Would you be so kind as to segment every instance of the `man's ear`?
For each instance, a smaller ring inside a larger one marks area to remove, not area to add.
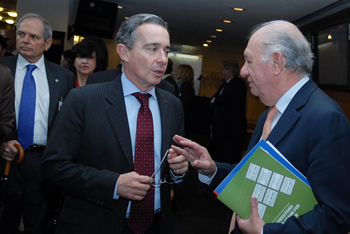
[[[116,47],[116,51],[118,54],[121,60],[125,62],[128,62],[128,57],[129,53],[128,53],[129,51],[124,44],[118,44]]]
[[[283,54],[280,52],[275,52],[275,54],[274,52],[272,56],[273,64],[273,73],[274,75],[278,75],[283,71],[285,63],[285,60]]]
[[[49,38],[45,43],[45,49],[43,50],[47,51],[51,46],[53,41],[53,38]]]

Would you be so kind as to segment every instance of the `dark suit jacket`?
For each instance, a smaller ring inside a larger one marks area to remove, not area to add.
[[[90,75],[89,76],[87,80],[86,84],[92,84],[97,83],[108,82],[113,80],[117,78],[120,73],[121,75],[121,69],[119,68],[117,69],[115,69],[97,72]],[[162,80],[161,81],[157,86],[158,87],[162,89],[166,90],[175,95],[176,95],[175,88],[170,84],[169,83]]]
[[[13,130],[15,127],[15,112],[14,101],[15,97],[14,92],[14,86],[13,77],[10,70],[7,67],[0,65],[0,143],[8,140],[12,135]]]
[[[164,79],[164,80],[170,83],[174,86],[175,94],[178,98],[179,96],[179,89],[178,85],[174,79],[173,80],[172,76],[169,76]]]
[[[350,159],[349,155],[350,149],[350,125],[348,119],[339,106],[322,91],[318,88],[314,82],[310,80],[300,89],[291,102],[272,131],[267,139],[309,180],[315,196],[319,203],[313,210],[303,215],[298,219],[294,217],[289,218],[284,225],[278,224],[266,224],[264,227],[264,233],[347,233],[350,229],[350,185]],[[251,139],[248,149],[249,150],[258,142],[261,136],[263,125],[266,119],[267,111],[265,111],[260,118]],[[232,168],[226,164],[218,163],[218,172],[216,177],[211,186],[213,186],[223,179]]]
[[[45,65],[48,82],[50,94],[49,114],[48,119],[48,131],[50,134],[50,130],[58,113],[58,108],[59,98],[61,97],[65,98],[69,91],[69,90],[75,87],[75,78],[73,73],[57,64],[51,62],[45,59]],[[4,57],[0,59],[0,63],[10,68],[14,78],[15,76],[17,60],[18,55],[16,56],[12,56]],[[13,137],[13,139],[16,139],[16,133]]]
[[[212,108],[212,129],[214,138],[219,137],[236,137],[240,138],[244,137],[246,130],[247,123],[246,122],[246,102],[247,88],[245,83],[243,79],[237,77],[233,77],[227,84],[226,82],[221,86],[213,97],[215,99]],[[220,95],[220,92],[224,85],[223,91]]]
[[[113,199],[115,184],[120,174],[133,171],[132,149],[127,116],[120,76],[112,81],[93,85],[87,85],[71,91],[67,98],[53,129],[52,134],[45,152],[42,167],[43,175],[50,181],[64,189],[67,193],[57,228],[57,233],[82,233],[86,234],[105,233],[121,233],[129,200],[123,198]],[[156,87],[156,94],[158,99],[161,116],[162,133],[161,156],[171,146],[174,134],[183,134],[183,116],[181,104],[178,98],[168,92]],[[172,227],[170,191],[170,186],[165,184],[161,186],[162,228],[162,233],[171,233]],[[166,163],[161,171],[163,176],[169,173],[169,167]]]

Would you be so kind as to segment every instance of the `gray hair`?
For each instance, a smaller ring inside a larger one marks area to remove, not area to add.
[[[128,49],[132,49],[135,41],[136,39],[136,34],[135,32],[139,26],[146,23],[155,24],[159,25],[163,27],[167,30],[168,30],[168,24],[162,19],[158,16],[151,14],[136,14],[127,19],[128,20],[123,21],[116,36],[116,43],[119,44],[124,44]]]
[[[271,26],[268,31],[264,36],[261,41],[262,62],[267,62],[270,58],[273,53],[278,52],[282,53],[286,61],[285,68],[289,69],[290,71],[299,75],[310,75],[312,71],[313,61],[314,56],[311,50],[308,42],[299,30],[300,35],[296,34],[294,30],[279,30],[282,28]],[[273,23],[278,22],[289,22],[281,20],[277,20],[261,24],[254,27],[250,34],[249,38],[257,31],[262,28]]]
[[[39,19],[43,24],[44,28],[42,33],[45,41],[46,41],[51,38],[52,38],[52,33],[53,35],[52,29],[47,20],[41,16],[37,14],[33,13],[30,13],[26,14],[19,19],[16,25],[17,31],[18,29],[23,21],[23,20],[33,18]]]

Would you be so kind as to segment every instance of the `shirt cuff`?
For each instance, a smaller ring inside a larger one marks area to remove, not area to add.
[[[212,177],[210,177],[206,175],[199,173],[198,172],[198,177],[200,181],[201,182],[205,184],[210,185],[210,184],[215,176],[217,172],[217,167],[215,171],[215,172]]]

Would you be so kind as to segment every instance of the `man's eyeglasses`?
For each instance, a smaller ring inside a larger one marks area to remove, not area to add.
[[[170,184],[174,184],[173,178],[169,175],[165,176],[162,180],[162,178],[157,182],[156,183],[155,178],[156,172],[157,174],[159,170],[160,171],[162,165],[165,160],[166,157],[167,159],[168,151],[169,150],[167,150],[164,155],[160,163],[159,167],[155,171],[151,177],[152,179],[153,177],[154,183],[151,185],[155,187],[160,187],[161,185],[165,183]]]

